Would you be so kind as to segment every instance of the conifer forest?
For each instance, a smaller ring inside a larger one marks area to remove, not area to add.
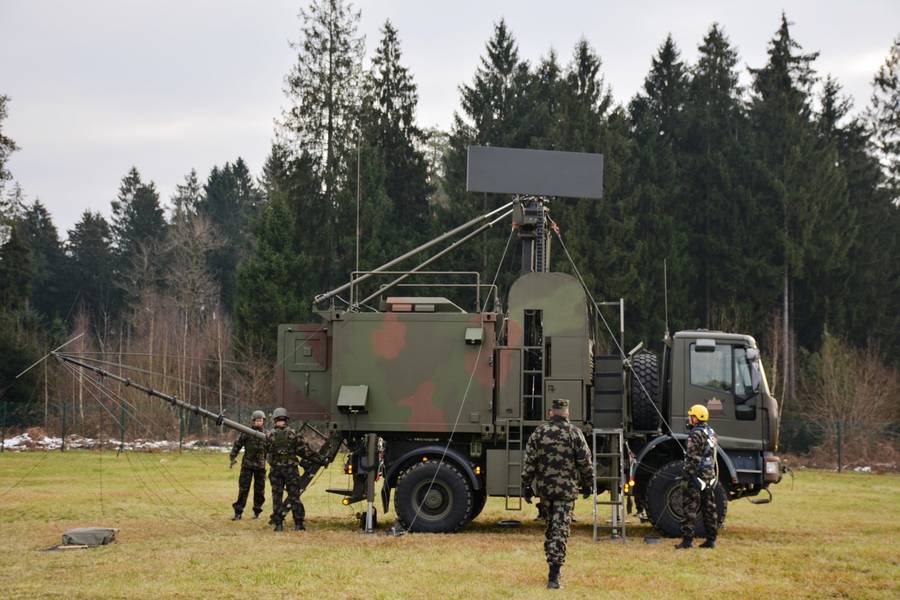
[[[721,25],[710,23],[691,63],[670,36],[659,40],[637,95],[615,98],[604,77],[604,65],[617,57],[599,55],[587,40],[532,60],[521,56],[515,33],[503,19],[495,23],[474,73],[458,85],[458,103],[447,131],[417,122],[417,75],[404,62],[403,33],[386,20],[377,39],[362,39],[359,10],[345,0],[315,0],[300,12],[294,42],[283,50],[296,58],[284,78],[283,111],[274,116],[271,151],[258,172],[238,156],[204,173],[184,164],[185,177],[167,199],[137,165],[124,173],[106,173],[112,191],[107,212],[86,211],[71,229],[61,232],[46,206],[18,183],[9,156],[24,151],[2,126],[20,105],[0,87],[0,403],[6,432],[39,425],[49,432],[116,435],[126,421],[129,436],[220,435],[215,423],[181,423],[170,405],[140,398],[126,419],[73,369],[49,360],[17,377],[50,350],[73,339],[66,350],[108,365],[130,365],[128,376],[240,420],[256,407],[271,409],[277,326],[314,320],[312,297],[348,281],[351,271],[378,265],[507,201],[498,196],[466,192],[466,158],[469,145],[603,153],[605,163],[603,200],[551,200],[552,217],[588,286],[598,300],[625,301],[627,344],[659,349],[665,329],[706,328],[748,333],[760,341],[769,381],[788,421],[841,422],[863,455],[886,443],[897,452],[900,389],[900,36],[886,49],[882,66],[871,75],[871,97],[851,103],[838,80],[817,69],[817,51],[795,37],[789,13],[772,24],[765,63],[747,65]],[[504,251],[510,228],[496,226],[432,264],[433,269],[477,272],[489,282],[499,267],[501,296],[519,271],[518,257]],[[803,451],[829,437],[826,431],[784,434]],[[552,270],[572,272],[563,251],[553,248]],[[357,264],[357,199],[360,229]]]

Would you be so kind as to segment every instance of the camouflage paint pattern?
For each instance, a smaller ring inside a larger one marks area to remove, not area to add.
[[[441,432],[449,432],[462,408],[457,432],[481,432],[483,425],[492,425],[493,369],[492,364],[496,317],[493,313],[480,314],[438,312],[434,313],[351,313],[332,323],[333,356],[340,357],[332,363],[331,403],[333,420],[347,430]],[[336,401],[342,385],[368,385],[367,412],[353,415],[341,415],[336,409]],[[483,328],[482,344],[466,344],[465,336],[467,328]]]

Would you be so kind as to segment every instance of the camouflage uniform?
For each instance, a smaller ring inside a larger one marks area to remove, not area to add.
[[[580,490],[591,486],[592,472],[589,447],[581,431],[569,423],[567,418],[555,415],[551,420],[538,427],[530,437],[526,445],[524,464],[522,473],[523,487],[530,487],[546,507],[547,521],[544,548],[548,564],[560,566],[565,562],[567,540],[569,536],[575,500]]]
[[[306,460],[318,460],[318,455],[298,433],[289,427],[276,428],[267,434],[267,448],[270,471],[269,477],[273,499],[273,522],[277,525],[283,523],[288,506],[292,512],[295,525],[302,525],[305,515],[305,509],[299,497],[308,483],[305,477],[301,478],[299,471],[300,460],[298,456]],[[284,498],[285,489],[288,497]]]
[[[682,496],[682,534],[685,539],[692,539],[698,510],[702,510],[702,515],[708,539],[715,540],[717,532],[717,509],[714,488],[716,484],[716,470],[714,451],[716,436],[712,428],[705,423],[700,423],[691,429],[687,442],[683,469],[686,483]],[[694,479],[700,479],[707,485],[701,492],[696,484],[690,484]]]
[[[253,483],[254,492],[253,497],[253,513],[258,516],[262,511],[265,499],[266,451],[266,441],[242,432],[234,442],[230,455],[230,460],[234,463],[240,450],[244,449],[239,478],[239,493],[236,502],[232,505],[236,516],[241,514],[245,507],[251,484]],[[259,428],[252,427],[258,431],[263,431]]]

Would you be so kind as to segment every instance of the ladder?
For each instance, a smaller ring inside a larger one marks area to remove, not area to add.
[[[607,429],[599,428],[592,431],[593,481],[592,487],[593,505],[593,542],[599,541],[601,529],[610,529],[610,539],[619,539],[624,542],[626,538],[625,513],[625,496],[623,492],[625,479],[624,466],[624,440],[623,429],[619,428]],[[610,499],[605,501],[598,500],[598,482],[607,482],[606,488],[610,491]],[[609,523],[601,522],[600,506],[610,506],[611,516]]]
[[[507,418],[506,446],[507,486],[505,500],[505,510],[522,510],[522,488],[523,444],[523,422],[521,418]]]

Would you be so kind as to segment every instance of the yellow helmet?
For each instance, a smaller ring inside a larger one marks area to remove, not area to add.
[[[708,409],[704,406],[700,404],[696,404],[691,406],[687,413],[688,416],[694,416],[699,421],[703,422],[707,422],[709,418],[709,413]]]

